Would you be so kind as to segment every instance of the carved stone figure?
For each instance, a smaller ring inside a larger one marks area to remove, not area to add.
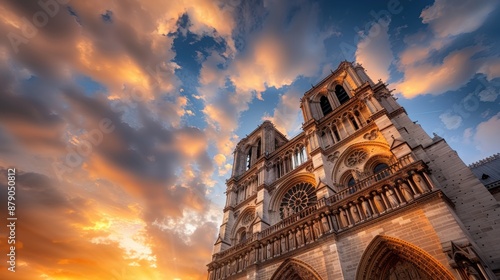
[[[297,247],[301,246],[303,241],[302,235],[302,231],[299,229],[297,232]]]
[[[403,195],[403,196],[407,202],[408,202],[414,199],[413,194],[409,186],[405,182],[400,180],[399,182],[400,186],[400,189]]]
[[[386,193],[387,199],[388,197],[389,202],[393,208],[399,206],[399,203],[395,194],[393,190],[388,188],[385,189],[387,189]]]
[[[283,218],[287,218],[290,214],[289,212],[289,208],[286,206],[284,207],[283,208],[282,212],[283,214]]]
[[[340,220],[341,220],[342,227],[347,227],[349,225],[347,217],[347,214],[343,209],[342,207],[339,211]]]
[[[372,214],[368,201],[363,198],[360,199],[362,200],[361,204],[363,212],[366,217],[371,217],[372,215]]]
[[[316,223],[313,225],[314,235],[316,238],[320,236],[319,224],[317,223]]]
[[[295,234],[293,232],[289,232],[288,239],[289,248],[290,248],[294,249],[295,247]]]
[[[352,203],[348,204],[350,205],[350,211],[354,221],[356,223],[360,221],[360,218],[356,205],[355,205]]]
[[[306,228],[305,226],[304,233],[306,243],[310,243],[308,242],[312,241],[311,234],[311,230],[310,232],[308,225]]]
[[[274,255],[278,255],[280,251],[279,248],[279,244],[280,246],[279,240],[276,240],[272,243],[274,243]]]
[[[323,228],[324,231],[327,232],[331,230],[327,219],[329,219],[325,216],[321,218],[321,220]]]
[[[280,238],[281,242],[281,252],[285,252],[286,250],[286,240],[285,238],[287,237],[283,238],[283,236]]]
[[[383,213],[386,210],[383,202],[381,197],[380,197],[378,193],[375,193],[374,198],[375,207],[376,207],[379,212],[379,213]]]
[[[429,191],[429,188],[427,184],[423,179],[422,176],[417,173],[414,173],[412,177],[417,187],[421,193],[425,193]]]

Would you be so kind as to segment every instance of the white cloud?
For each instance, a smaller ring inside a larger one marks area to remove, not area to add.
[[[486,102],[494,102],[497,98],[499,94],[499,92],[495,91],[496,90],[492,87],[488,87],[480,92],[479,93],[480,100]]]
[[[421,13],[422,22],[430,25],[431,28],[436,35],[441,38],[445,37],[454,36],[465,33],[469,33],[478,29],[484,22],[488,16],[496,7],[497,1],[493,0],[479,0],[475,1],[461,0],[436,0],[433,5],[425,8]]]
[[[306,5],[305,0],[290,6],[284,2],[277,1],[267,3],[263,6],[251,7],[243,4],[240,14],[240,29],[236,29],[234,35],[244,46],[232,58],[214,51],[203,61],[200,76],[200,86],[198,90],[200,97],[205,103],[204,113],[209,127],[205,130],[217,148],[218,152],[228,157],[232,151],[235,143],[232,135],[239,125],[238,120],[241,113],[249,108],[249,103],[255,98],[262,100],[266,97],[261,94],[269,87],[281,88],[292,84],[298,77],[305,76],[309,77],[319,74],[322,68],[326,54],[324,42],[327,38],[340,34],[332,28],[318,32],[318,20],[319,7],[315,5]],[[286,107],[280,107],[279,111],[289,107],[288,102],[293,102],[292,120],[298,119],[300,115],[297,106],[299,102],[298,97],[286,96],[282,103]],[[246,26],[256,18],[262,19],[262,23],[257,26]],[[301,10],[293,10],[296,4],[301,4]],[[283,127],[289,128],[289,124],[282,123]],[[221,172],[227,172],[224,168]]]
[[[286,135],[291,136],[291,134],[299,133],[301,126],[300,109],[298,105],[300,102],[300,97],[304,94],[301,90],[296,88],[292,88],[281,96],[277,106],[274,111],[272,116],[264,116],[263,120],[269,120],[275,125],[278,130]]]
[[[404,72],[404,78],[393,85],[398,93],[402,93],[405,97],[410,98],[423,94],[440,94],[450,90],[456,90],[464,85],[477,73],[481,73],[485,66],[491,64],[496,58],[489,57],[473,58],[473,57],[486,49],[481,46],[471,46],[451,52],[444,58],[442,62],[433,62],[427,57],[423,57],[420,61],[406,65],[399,64],[400,70]],[[499,73],[491,72],[489,78],[495,78]]]
[[[474,133],[473,128],[466,128],[463,133],[463,137],[465,145],[466,144],[470,144],[471,142],[472,137]]]
[[[473,138],[477,149],[481,151],[483,156],[484,157],[500,152],[500,147],[498,144],[498,133],[500,130],[500,113],[496,114],[486,121],[479,124],[476,129],[476,133]]]
[[[442,114],[439,117],[446,127],[447,129],[452,130],[456,129],[460,126],[462,122],[462,118],[459,115],[453,114],[450,112],[446,112]]]
[[[369,76],[375,81],[381,79],[385,81],[389,80],[390,75],[389,68],[392,63],[394,56],[392,51],[388,32],[389,22],[380,19],[377,23],[373,24],[367,36],[361,40],[358,44],[356,52],[356,61],[364,66],[367,71]]]
[[[218,154],[214,156],[214,160],[217,165],[218,166],[222,166],[226,161],[226,157],[222,154]]]
[[[477,44],[462,48],[449,53],[443,53],[443,50],[451,45],[459,35],[476,31],[486,20],[489,15],[496,7],[496,1],[488,0],[476,1],[464,1],[436,0],[433,5],[426,7],[421,13],[422,22],[428,25],[427,30],[406,36],[404,42],[408,45],[398,56],[398,70],[403,73],[403,78],[393,85],[398,92],[409,98],[424,94],[440,94],[450,90],[455,90],[463,86],[477,73],[485,73],[489,80],[500,76],[500,58],[493,56],[486,57],[479,55],[488,48],[479,44]],[[434,54],[444,55],[442,61],[432,60]]]

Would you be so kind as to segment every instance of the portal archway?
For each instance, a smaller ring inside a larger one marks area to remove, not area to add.
[[[357,270],[356,277],[357,280],[430,280],[454,280],[453,275],[440,263],[427,252],[412,244],[393,237],[377,235],[368,246],[363,254]]]
[[[293,259],[288,259],[283,262],[275,272],[271,278],[271,280],[322,280],[318,273],[311,267],[305,263],[301,261]]]

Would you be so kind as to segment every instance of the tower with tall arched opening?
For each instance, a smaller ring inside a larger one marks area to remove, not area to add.
[[[238,143],[234,153],[233,171],[227,182],[226,203],[218,237],[214,246],[212,260],[208,265],[208,279],[432,279],[494,279],[500,273],[500,210],[498,203],[442,138],[428,136],[419,125],[413,122],[382,82],[374,83],[366,74],[362,66],[343,61],[336,70],[303,95],[300,106],[304,116],[303,131],[290,140],[277,130],[271,122],[266,121]]]

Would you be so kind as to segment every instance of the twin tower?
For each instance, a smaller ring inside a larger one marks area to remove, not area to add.
[[[212,261],[208,265],[208,279],[310,279],[314,280],[343,279],[496,279],[500,272],[500,205],[443,139],[436,135],[431,139],[419,125],[414,123],[381,81],[374,83],[366,74],[362,66],[343,61],[336,70],[304,94],[300,104],[304,119],[301,133],[292,139],[288,139],[267,120],[238,144],[234,153],[234,163],[231,177],[227,180],[226,203],[218,237],[214,245]]]

